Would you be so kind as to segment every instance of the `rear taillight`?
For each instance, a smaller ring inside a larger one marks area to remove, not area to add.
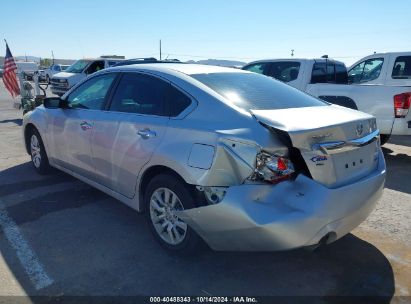
[[[395,117],[397,118],[401,118],[405,117],[408,113],[410,108],[411,102],[411,93],[409,92],[400,94],[394,96],[394,105]]]
[[[275,155],[270,154],[266,152],[262,152],[257,155],[256,160],[256,166],[254,174],[251,176],[251,180],[261,180],[270,183],[275,183],[291,178],[293,173],[295,172],[294,167],[291,161],[283,156]]]

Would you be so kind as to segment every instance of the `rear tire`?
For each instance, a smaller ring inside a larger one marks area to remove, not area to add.
[[[190,255],[196,251],[201,243],[200,237],[183,221],[176,216],[175,211],[189,209],[197,207],[192,193],[189,188],[179,177],[169,174],[161,174],[154,177],[149,183],[146,189],[144,197],[144,202],[147,209],[146,215],[152,232],[154,236],[163,248],[167,249],[169,252],[181,255]]]
[[[39,133],[36,129],[32,129],[29,134],[28,141],[32,163],[35,169],[39,174],[43,175],[48,173],[50,169],[50,167],[46,151],[43,142]]]
[[[380,136],[380,140],[381,144],[382,145],[386,144],[389,140],[390,139],[390,135],[381,134]]]

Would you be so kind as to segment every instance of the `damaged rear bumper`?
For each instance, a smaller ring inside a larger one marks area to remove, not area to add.
[[[301,174],[294,181],[284,182],[274,185],[243,185],[230,187],[223,201],[217,204],[186,210],[180,213],[179,217],[187,223],[215,250],[264,251],[285,250],[317,244],[327,234],[333,235],[328,241],[333,241],[343,236],[359,225],[373,210],[382,193],[385,180],[385,162],[381,151],[378,166],[375,171],[355,183],[334,189],[330,189]]]

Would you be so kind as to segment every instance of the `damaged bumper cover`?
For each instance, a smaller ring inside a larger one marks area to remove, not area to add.
[[[191,226],[213,250],[264,251],[285,250],[317,244],[325,236],[330,233],[333,235],[332,241],[342,237],[360,224],[371,213],[382,193],[385,180],[385,161],[380,151],[377,169],[367,176],[356,182],[348,185],[333,189],[328,188],[301,174],[293,181],[282,182],[276,185],[255,185],[245,184],[228,188],[225,198],[218,204],[201,207],[183,211],[178,216]]]

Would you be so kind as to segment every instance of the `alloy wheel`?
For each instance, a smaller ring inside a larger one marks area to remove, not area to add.
[[[157,188],[152,194],[150,200],[150,217],[156,232],[165,242],[173,246],[178,245],[183,242],[187,233],[187,224],[180,219],[175,212],[185,210],[179,198],[174,192],[167,188]]]
[[[31,150],[31,154],[33,163],[36,168],[39,168],[41,164],[41,149],[39,141],[36,135],[34,133],[31,137],[30,146]]]

